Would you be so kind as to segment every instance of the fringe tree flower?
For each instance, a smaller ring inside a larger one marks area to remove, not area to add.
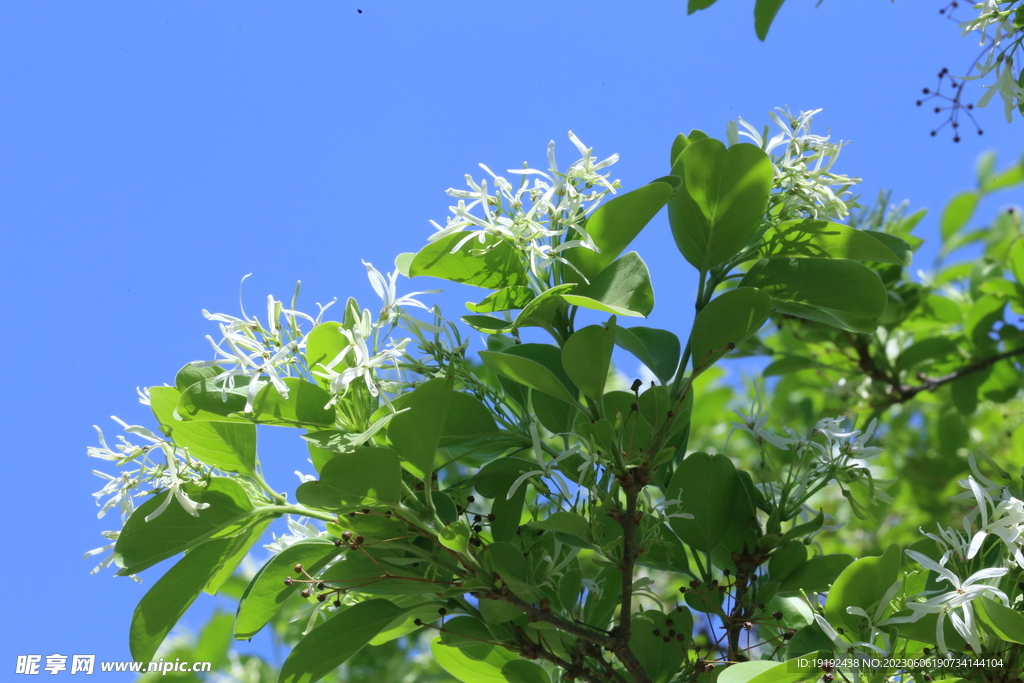
[[[948,615],[957,632],[969,643],[975,653],[981,652],[980,635],[971,603],[975,599],[983,595],[1000,599],[1005,604],[1009,604],[1008,596],[996,587],[981,582],[985,580],[1004,576],[1009,571],[1005,568],[987,568],[979,571],[962,581],[950,570],[921,553],[911,550],[904,551],[920,565],[937,573],[940,581],[947,581],[953,589],[928,599],[924,603],[910,602],[906,606],[917,613],[917,619],[928,613],[935,613],[939,615],[936,624],[936,642],[940,651],[945,654],[949,652],[944,635],[944,621]]]

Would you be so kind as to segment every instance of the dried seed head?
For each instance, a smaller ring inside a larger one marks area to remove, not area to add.
[[[309,597],[311,593],[309,589],[307,588],[308,589],[304,589],[300,592],[303,598],[307,598]]]
[[[286,577],[284,580],[284,585],[286,586],[290,586],[294,583],[292,577]]]
[[[303,573],[303,564],[299,563],[294,566],[294,571],[297,573]]]

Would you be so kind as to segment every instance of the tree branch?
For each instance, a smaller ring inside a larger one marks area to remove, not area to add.
[[[1008,351],[977,361],[955,371],[936,378],[931,378],[922,375],[918,377],[922,383],[916,386],[902,385],[899,388],[898,400],[893,403],[901,403],[912,398],[922,391],[932,392],[944,385],[966,376],[985,369],[1000,361],[1017,356],[1024,355],[1024,347]]]
[[[640,552],[635,543],[635,532],[639,522],[641,513],[637,510],[637,501],[639,493],[648,480],[642,473],[642,468],[630,468],[625,477],[620,478],[620,484],[626,497],[626,509],[614,514],[623,531],[623,546],[620,570],[622,575],[621,592],[621,605],[618,625],[613,631],[615,638],[615,645],[612,649],[615,655],[637,683],[649,683],[650,679],[637,658],[630,648],[633,580],[635,564]]]
[[[539,621],[544,621],[569,634],[586,641],[611,649],[616,645],[617,641],[613,637],[597,631],[584,628],[564,620],[548,611],[544,611],[525,601],[510,591],[506,585],[500,591],[496,591],[483,597],[483,599],[500,599],[514,605],[530,616]]]

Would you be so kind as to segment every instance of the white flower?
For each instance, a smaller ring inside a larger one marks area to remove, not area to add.
[[[327,532],[317,528],[312,522],[306,518],[293,519],[289,514],[286,518],[286,523],[288,528],[291,533],[283,535],[279,537],[272,532],[273,543],[262,546],[275,554],[280,552],[297,541],[311,538],[315,538],[323,535]]]
[[[724,451],[733,433],[738,429],[746,432],[752,435],[758,443],[766,441],[783,450],[788,450],[790,445],[794,443],[793,439],[779,436],[764,428],[769,418],[769,414],[763,411],[760,394],[760,388],[754,382],[755,400],[751,407],[749,416],[734,411],[737,416],[741,418],[742,422],[734,422],[723,446]]]
[[[1005,119],[1011,123],[1013,110],[1024,97],[1024,88],[1018,82],[1018,78],[1014,74],[1012,58],[1008,57],[996,66],[997,76],[995,81],[990,85],[984,86],[987,90],[978,101],[977,107],[986,107],[994,95],[998,92],[1003,100]]]
[[[874,650],[880,654],[886,654],[882,649],[870,643],[862,641],[848,641],[841,636],[837,632],[825,618],[818,614],[814,614],[814,619],[823,632],[830,640],[840,653],[847,653],[857,647],[868,648]]]
[[[862,608],[857,606],[849,606],[846,610],[848,614],[860,616],[865,619],[870,629],[869,641],[874,643],[877,638],[881,636],[884,645],[883,654],[887,651],[891,651],[889,638],[882,629],[887,626],[914,621],[916,616],[905,616],[901,617],[891,616],[885,619],[881,617],[889,610],[891,602],[902,585],[902,581],[898,580],[891,585],[870,614]]]
[[[941,653],[948,653],[943,629],[945,619],[948,615],[955,629],[971,646],[975,653],[980,653],[982,649],[971,602],[982,595],[986,595],[1000,599],[1005,604],[1009,604],[1007,596],[996,587],[979,582],[1004,576],[1009,571],[1005,568],[987,568],[979,571],[962,581],[950,570],[919,552],[906,550],[906,554],[915,560],[918,564],[939,574],[939,580],[947,581],[954,590],[927,599],[924,603],[910,602],[906,606],[917,613],[918,619],[926,613],[937,613],[936,641]]]
[[[164,472],[163,488],[167,488],[167,494],[158,508],[144,518],[146,522],[150,522],[164,512],[170,504],[172,498],[176,499],[183,509],[194,518],[199,516],[198,511],[209,507],[210,503],[197,503],[191,500],[186,493],[182,490],[181,486],[189,481],[181,479],[179,475],[178,464],[173,445],[164,443],[162,447],[166,457],[167,468]]]
[[[367,274],[374,291],[382,300],[383,304],[381,312],[378,318],[378,324],[382,324],[388,321],[395,315],[401,315],[400,306],[409,305],[417,307],[430,311],[429,307],[414,298],[419,295],[429,293],[437,293],[438,289],[424,292],[416,292],[398,297],[396,287],[399,272],[397,268],[386,277],[366,261],[361,261],[367,270]]]
[[[970,476],[968,482],[977,502],[977,508],[965,517],[963,521],[965,531],[969,536],[974,523],[978,521],[978,531],[974,533],[967,552],[967,560],[975,557],[980,550],[986,538],[990,535],[996,536],[1002,540],[1008,552],[1022,569],[1024,566],[1024,555],[1021,550],[1021,545],[1024,541],[1024,502],[1012,497],[996,504],[988,493]]]
[[[374,398],[380,394],[375,370],[390,363],[397,367],[397,360],[405,356],[404,349],[409,342],[409,338],[390,342],[391,347],[372,354],[367,343],[371,333],[371,325],[368,311],[364,311],[362,318],[358,321],[352,330],[341,328],[340,333],[348,339],[349,343],[337,356],[324,366],[324,371],[314,371],[312,374],[330,380],[330,390],[337,396],[344,395],[353,381],[361,377],[370,393]],[[334,369],[344,362],[351,363],[339,373]],[[351,355],[351,361],[346,360]]]

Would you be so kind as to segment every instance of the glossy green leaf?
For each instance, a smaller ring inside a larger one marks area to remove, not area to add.
[[[652,683],[666,683],[677,675],[683,660],[683,650],[680,643],[673,639],[666,643],[665,639],[670,628],[666,623],[668,616],[660,611],[646,610],[633,615],[631,637],[629,642],[630,648],[635,654]]]
[[[771,25],[784,0],[757,0],[755,6],[755,30],[757,35],[760,40],[764,41]]]
[[[336,562],[316,577],[331,588],[348,590],[371,595],[422,595],[426,592],[422,567],[413,567],[411,563],[417,560],[401,556],[393,556],[375,546],[366,550],[349,551],[344,560]],[[438,588],[442,588],[441,584],[434,584]]]
[[[469,315],[460,317],[462,321],[475,330],[489,334],[495,334],[509,331],[515,327],[514,322],[490,316],[482,315]]]
[[[869,230],[863,230],[865,234],[869,235],[884,245],[894,256],[900,265],[908,267],[912,264],[914,249],[906,240],[901,237],[881,231]],[[909,235],[903,235],[908,239],[912,240],[917,239]],[[920,244],[922,240],[918,240],[916,244]]]
[[[260,424],[283,426],[318,427],[329,427],[334,425],[335,413],[333,406],[326,407],[331,401],[332,397],[326,390],[308,381],[293,377],[287,377],[282,380],[289,390],[287,398],[281,395],[275,386],[268,384],[261,389],[253,401],[254,419]]]
[[[490,411],[481,401],[471,394],[453,391],[450,396],[450,404],[443,426],[439,443],[443,446],[459,443],[487,436],[492,436],[501,433]]]
[[[949,240],[953,235],[964,227],[970,219],[977,205],[979,197],[978,193],[974,191],[966,191],[956,195],[947,203],[940,220],[940,227],[941,235],[944,241]]]
[[[269,516],[246,528],[243,532],[232,538],[234,545],[232,553],[221,562],[218,570],[204,588],[204,592],[213,595],[217,594],[221,589],[232,577],[239,566],[252,548],[263,536],[270,524],[275,520]]]
[[[566,307],[562,295],[575,289],[577,285],[569,283],[556,286],[545,291],[527,304],[516,317],[512,326],[516,328],[535,327],[551,330],[555,322],[555,318]]]
[[[219,366],[204,367],[190,363],[184,366],[176,373],[174,386],[179,392],[183,392],[189,387],[198,382],[205,380],[211,380],[224,372]]]
[[[191,457],[224,471],[249,474],[254,473],[256,458],[256,425],[219,422],[188,422],[176,419],[174,413],[180,399],[180,393],[175,387],[150,387],[150,406],[159,424],[160,430],[180,447],[187,448]]]
[[[578,405],[576,400],[565,383],[560,380],[552,370],[535,360],[508,352],[504,353],[482,351],[479,355],[484,364],[492,371],[537,391],[543,392],[569,404]],[[515,348],[520,350],[525,344]]]
[[[782,663],[768,660],[759,660],[738,663],[723,670],[717,679],[717,683],[747,683],[757,675],[782,666]]]
[[[890,235],[852,228],[846,225],[826,221],[805,219],[786,221],[767,231],[763,237],[762,256],[766,258],[793,257],[841,258],[909,266],[911,253],[908,246],[904,241]],[[881,240],[891,241],[895,251]]]
[[[755,287],[767,293],[772,298],[772,307],[778,312],[812,320],[850,331],[873,332],[877,326],[877,320],[885,311],[887,300],[886,290],[876,273],[858,262],[842,259],[795,258],[791,259],[764,259],[756,263],[740,281],[740,287]]]
[[[447,618],[444,623],[444,629],[439,636],[442,644],[454,647],[475,647],[493,640],[493,637],[484,622],[474,617],[462,615]]]
[[[957,346],[950,338],[944,336],[926,338],[916,342],[903,350],[895,362],[895,369],[899,372],[904,372],[926,363],[937,361],[944,361],[959,358],[960,354]]]
[[[388,438],[409,471],[419,478],[429,477],[434,467],[435,455],[444,425],[446,421],[453,391],[453,379],[435,378],[422,384],[409,394],[401,407],[409,409],[393,418],[388,427]]]
[[[494,517],[490,524],[490,530],[494,541],[503,542],[512,542],[519,528],[528,487],[525,483],[519,486],[510,498],[508,494],[515,479],[509,479],[494,498],[491,508],[491,513]],[[521,472],[531,471],[536,466],[521,460],[528,467]],[[510,457],[503,460],[518,460]],[[518,479],[519,474],[515,474]]]
[[[306,347],[304,353],[310,371],[323,371],[327,369],[327,365],[333,362],[343,350],[350,346],[352,342],[341,332],[344,328],[342,323],[330,321],[315,326],[306,337]],[[351,354],[334,366],[334,370],[340,372],[344,369],[351,366]],[[327,386],[330,381],[323,378],[316,379],[323,386]]]
[[[631,353],[646,366],[664,385],[674,376],[680,358],[681,346],[678,338],[674,333],[656,328],[638,327],[624,328],[616,325],[615,344]]]
[[[345,662],[398,617],[415,608],[411,607],[400,607],[384,599],[372,599],[352,606],[318,626],[296,644],[282,666],[278,683],[311,683],[320,679]]]
[[[129,644],[133,658],[138,661],[151,661],[166,636],[216,573],[224,560],[233,553],[235,543],[233,539],[225,538],[210,541],[194,549],[166,572],[149,590],[136,607],[130,627]]]
[[[522,309],[534,299],[535,295],[529,287],[521,286],[514,286],[501,289],[487,296],[479,304],[467,303],[466,308],[475,313],[487,313]]]
[[[248,389],[249,378],[238,377],[234,388],[224,389],[210,378],[203,379],[183,389],[175,411],[180,420],[244,423],[251,424],[253,419],[244,413],[247,401],[246,396]]]
[[[684,543],[709,555],[726,535],[727,530],[738,523],[744,523],[754,514],[742,493],[733,464],[726,456],[719,454],[714,455],[698,452],[687,456],[676,470],[667,488],[666,497],[680,500],[684,512],[693,515],[693,519],[671,518],[670,525]]]
[[[476,236],[466,242],[456,253],[451,253],[457,244],[466,239],[468,233],[455,233],[430,243],[417,253],[409,267],[410,277],[429,276],[495,290],[517,286],[528,286],[529,280],[517,249],[510,244],[493,235],[485,235],[482,244]]]
[[[771,311],[771,298],[765,293],[752,287],[741,287],[726,292],[711,301],[698,313],[693,325],[690,340],[695,371],[705,369],[760,329],[766,321]]]
[[[516,659],[509,661],[502,666],[501,672],[503,676],[508,683],[550,683],[550,679],[546,671],[540,666],[533,662],[521,659]]]
[[[494,569],[504,583],[520,598],[530,602],[536,599],[535,589],[529,579],[529,566],[521,551],[512,544],[507,542],[495,542],[486,547],[486,551]]]
[[[435,602],[431,603],[425,603],[400,616],[367,643],[372,646],[381,645],[406,635],[423,627],[417,624],[415,620],[420,620],[423,624],[432,622],[438,618],[438,610],[440,603]]]
[[[439,638],[431,643],[431,652],[435,660],[444,670],[463,683],[509,683],[501,671],[506,664],[519,658],[516,654],[499,646],[482,643],[477,647],[461,648],[453,647],[442,644]]]
[[[460,553],[466,553],[469,547],[470,531],[468,522],[463,519],[442,528],[438,536],[438,541],[445,547]]]
[[[897,544],[891,544],[881,556],[860,558],[847,566],[834,582],[825,606],[825,617],[834,628],[843,627],[854,631],[859,628],[861,617],[847,613],[847,608],[853,606],[860,607],[870,614],[878,602],[890,587],[899,577],[902,552]]]
[[[647,266],[636,252],[630,252],[611,264],[592,279],[590,285],[582,285],[561,297],[565,302],[585,308],[627,316],[648,316],[654,308],[654,294]]]
[[[269,559],[260,569],[249,583],[239,602],[234,629],[235,638],[240,640],[250,638],[260,631],[281,608],[287,599],[306,584],[285,585],[284,581],[286,577],[301,578],[294,570],[295,564],[302,564],[306,571],[315,576],[326,564],[341,552],[329,538],[321,537],[297,541]]]
[[[1024,614],[1018,611],[1005,606],[985,596],[980,596],[977,600],[978,611],[981,618],[1002,640],[1012,643],[1024,644]]]
[[[614,346],[616,324],[614,317],[606,325],[594,325],[578,330],[565,341],[561,354],[562,365],[570,379],[583,394],[594,400],[600,400],[603,395]]]
[[[743,143],[728,148],[720,141],[709,138],[689,144],[680,154],[671,173],[683,179],[684,185],[669,203],[669,219],[675,241],[685,259],[702,273],[730,259],[743,249],[752,238],[766,210],[773,177],[773,166],[767,155],[755,145]]]
[[[121,568],[119,575],[135,574],[165,559],[196,546],[206,539],[234,535],[244,528],[251,517],[254,508],[243,488],[235,479],[214,476],[204,488],[194,484],[182,484],[182,489],[194,502],[210,504],[207,508],[198,510],[198,516],[192,516],[174,499],[159,516],[146,523],[145,517],[155,512],[168,496],[174,496],[169,491],[156,495],[137,508],[126,523],[115,545],[115,558]]]
[[[598,247],[598,251],[583,247],[570,248],[564,252],[565,258],[589,280],[593,281],[594,277],[606,269],[629,245],[639,233],[667,203],[673,192],[673,186],[667,182],[656,181],[618,196],[602,203],[587,220],[584,227],[594,244]],[[572,268],[566,268],[566,278],[575,280],[578,275]]]
[[[820,679],[822,670],[813,663],[816,658],[829,658],[829,653],[823,652],[819,654],[810,652],[806,657],[792,659],[778,664],[771,669],[758,673],[751,678],[747,679],[746,683],[812,683]]]
[[[692,14],[699,10],[705,9],[714,4],[718,0],[688,0],[688,7],[687,5],[688,14]]]
[[[362,447],[351,453],[337,454],[326,463],[321,471],[319,480],[302,483],[295,492],[299,503],[315,508],[334,511],[348,511],[362,508],[393,507],[398,505],[401,495],[402,472],[398,454],[388,448]]]

